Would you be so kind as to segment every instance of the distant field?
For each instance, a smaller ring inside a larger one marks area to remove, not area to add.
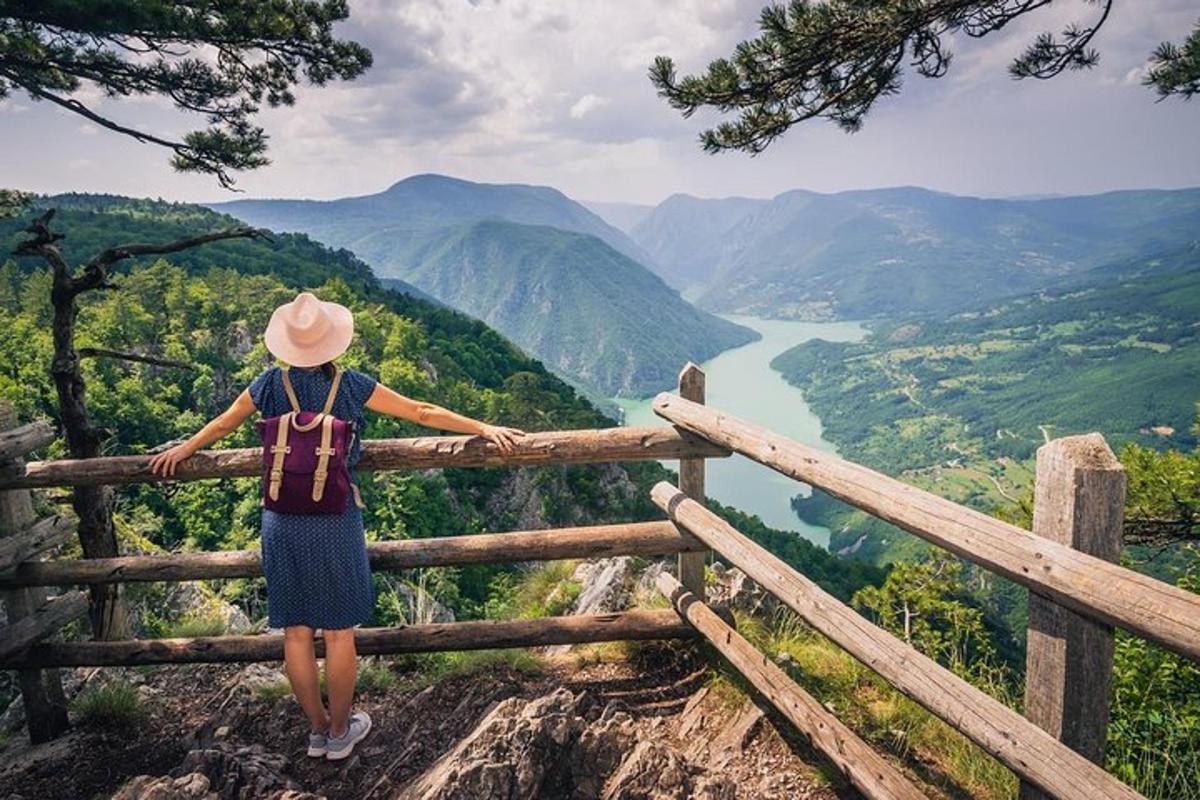
[[[1031,458],[1045,438],[1092,431],[1103,432],[1115,449],[1128,442],[1190,449],[1197,442],[1193,423],[1200,394],[1200,255],[1186,250],[1147,263],[1140,275],[1068,291],[1040,293],[947,318],[919,317],[877,325],[869,339],[859,343],[808,342],[778,356],[771,364],[799,387],[822,420],[826,436],[847,456],[956,500],[987,510],[1016,505],[1032,485]],[[834,549],[859,544],[855,554],[868,558],[895,557],[895,541],[882,544],[891,528],[850,522],[842,508],[819,497],[795,504],[804,516],[832,526]]]

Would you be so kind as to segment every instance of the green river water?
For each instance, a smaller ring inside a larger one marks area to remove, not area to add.
[[[725,318],[760,332],[761,340],[723,353],[705,363],[707,403],[809,445],[833,452],[835,448],[823,439],[820,420],[809,408],[800,390],[787,382],[768,365],[777,354],[807,340],[858,341],[866,332],[858,322],[805,322],[774,320],[726,314]],[[829,530],[802,522],[790,507],[790,498],[808,488],[736,454],[730,458],[708,460],[707,494],[723,503],[759,516],[768,526],[783,530],[793,530],[821,547],[828,546]],[[625,425],[664,424],[650,408],[651,399],[616,399],[625,413]]]

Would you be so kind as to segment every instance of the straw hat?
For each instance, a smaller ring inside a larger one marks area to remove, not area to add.
[[[284,363],[298,367],[314,367],[333,360],[345,352],[354,336],[353,316],[349,309],[337,303],[320,301],[316,296],[308,292],[302,292],[291,302],[280,306],[273,313],[264,335],[266,348]]]

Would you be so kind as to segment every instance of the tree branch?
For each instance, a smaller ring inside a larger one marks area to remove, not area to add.
[[[195,365],[185,362],[134,353],[125,352],[102,348],[78,348],[77,353],[80,358],[96,357],[103,358],[109,358],[150,364],[158,366],[182,369],[192,371],[196,369]]]
[[[212,242],[234,239],[251,239],[271,241],[270,237],[262,230],[250,227],[238,227],[185,238],[165,243],[131,244],[110,248],[100,253],[86,264],[82,275],[73,279],[70,287],[75,295],[96,288],[104,288],[108,286],[108,269],[114,264],[126,259],[150,255],[164,255],[181,251]]]

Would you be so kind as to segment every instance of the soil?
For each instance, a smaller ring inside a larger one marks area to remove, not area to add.
[[[559,688],[591,694],[599,708],[614,705],[632,715],[646,738],[665,738],[691,759],[711,757],[702,738],[709,737],[728,751],[721,769],[736,779],[739,798],[813,798],[858,797],[811,750],[768,715],[730,746],[715,740],[747,717],[744,699],[739,708],[705,690],[711,674],[692,646],[675,644],[640,648],[632,659],[582,665],[570,657],[551,663],[543,673],[531,674],[500,665],[423,687],[419,674],[401,671],[394,686],[382,692],[360,692],[355,706],[372,714],[374,730],[346,762],[330,762],[305,756],[307,725],[291,695],[268,700],[255,688],[254,681],[275,675],[281,665],[191,665],[106,671],[101,679],[137,681],[146,713],[141,721],[118,729],[90,723],[49,744],[30,748],[18,731],[0,754],[0,798],[32,800],[107,798],[136,775],[167,775],[196,747],[259,745],[286,758],[286,775],[295,788],[333,799],[390,797],[471,731],[496,703],[509,697],[537,698]],[[703,700],[703,725],[697,723],[699,700]]]

